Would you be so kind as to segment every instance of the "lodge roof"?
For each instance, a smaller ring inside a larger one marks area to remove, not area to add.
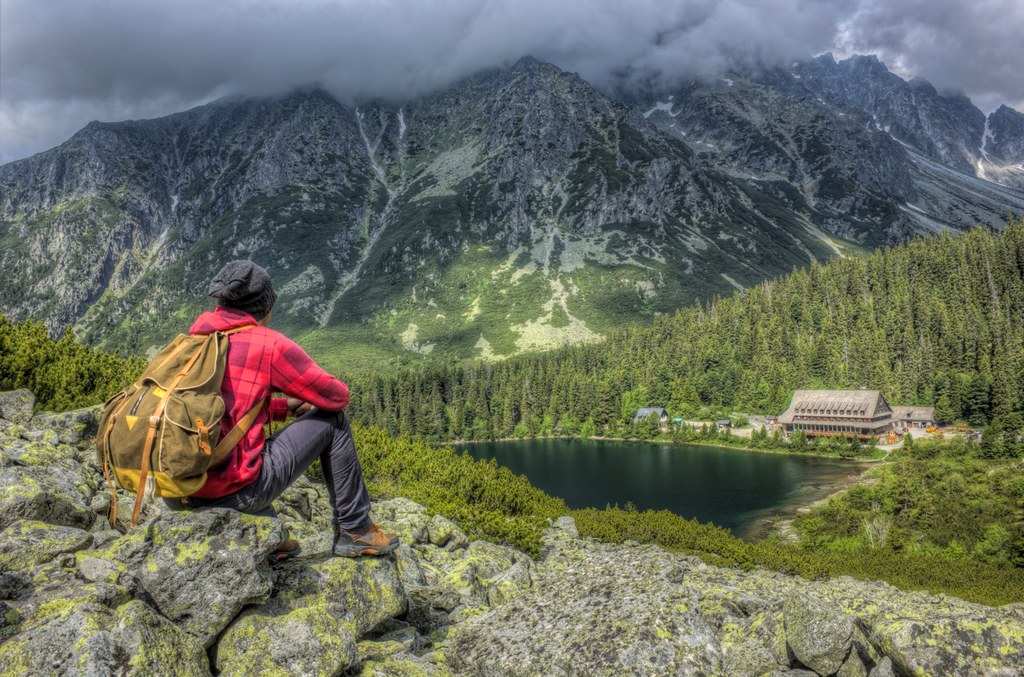
[[[636,422],[645,419],[651,415],[656,413],[660,419],[667,416],[667,415],[664,409],[660,407],[649,407],[647,408],[639,408],[634,418],[634,422]]]
[[[934,422],[934,407],[910,406],[893,406],[893,421],[907,421],[930,422]]]
[[[789,407],[779,418],[780,422],[790,424],[796,416],[822,418],[832,423],[845,418],[856,419],[871,419],[892,414],[892,410],[879,391],[864,389],[860,390],[797,390]]]

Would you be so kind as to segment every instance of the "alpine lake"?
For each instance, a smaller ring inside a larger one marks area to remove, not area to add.
[[[730,529],[737,536],[751,541],[765,535],[775,521],[795,515],[798,509],[853,484],[865,470],[865,464],[835,459],[706,446],[630,442],[614,440],[535,439],[455,444],[455,450],[469,453],[474,459],[495,460],[516,474],[524,474],[532,484],[551,495],[561,497],[571,509],[633,504],[638,510],[667,510],[685,518],[692,518]]]

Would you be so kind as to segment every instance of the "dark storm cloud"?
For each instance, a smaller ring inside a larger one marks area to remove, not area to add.
[[[299,86],[322,85],[344,100],[413,97],[486,67],[502,66],[528,54],[572,71],[604,89],[632,83],[663,84],[753,63],[779,64],[838,46],[873,52],[872,43],[901,56],[899,37],[876,29],[890,17],[880,0],[338,0],[178,0],[161,2],[134,0],[3,0],[0,4],[0,161],[8,161],[59,143],[91,119],[115,120],[163,115],[231,93],[259,95],[280,93]],[[949,81],[930,75],[945,86],[966,89],[975,69],[965,67],[960,57],[929,62],[938,72],[947,62]],[[925,7],[942,3],[910,3],[917,11],[901,15],[908,22],[927,20]],[[918,44],[904,44],[913,64],[924,64]],[[985,13],[970,16],[980,32],[987,25]],[[999,92],[995,77],[988,91]],[[960,16],[943,25],[954,26]]]
[[[967,93],[986,113],[1003,102],[1020,110],[1024,102],[1024,2],[1016,0],[872,0],[861,3],[840,25],[837,46],[847,53],[875,53],[896,72],[905,77],[921,76],[929,80],[941,91]]]

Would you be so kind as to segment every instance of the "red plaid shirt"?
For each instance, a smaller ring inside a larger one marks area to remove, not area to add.
[[[260,473],[265,435],[264,426],[269,420],[282,421],[287,417],[287,404],[284,398],[269,398],[272,392],[280,392],[326,410],[335,411],[343,409],[349,403],[349,391],[345,384],[322,369],[297,344],[280,333],[265,327],[256,327],[230,335],[225,374],[222,389],[226,410],[222,423],[222,434],[226,434],[259,400],[268,400],[245,435],[225,461],[209,471],[207,481],[194,496],[206,498],[217,498],[233,493],[256,480]],[[257,323],[250,315],[237,309],[218,307],[214,311],[201,314],[190,329],[190,334],[205,334]]]

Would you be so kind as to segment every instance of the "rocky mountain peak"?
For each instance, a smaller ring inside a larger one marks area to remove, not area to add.
[[[379,360],[420,361],[436,356],[493,358],[599,338],[625,321],[674,310],[694,300],[746,287],[793,267],[941,228],[1000,227],[1008,211],[1024,211],[1024,195],[1012,188],[1020,175],[1019,126],[1008,112],[986,118],[962,99],[948,98],[902,81],[875,59],[836,61],[827,55],[785,70],[727,74],[647,97],[619,100],[572,74],[533,59],[470,77],[442,91],[410,101],[345,104],[316,87],[273,98],[229,98],[161,119],[91,124],[58,148],[0,168],[0,310],[14,319],[41,318],[57,333],[74,324],[89,340],[138,352],[163,343],[203,304],[203,284],[228,258],[251,257],[269,269],[283,292],[276,320],[298,338],[326,330]]]

